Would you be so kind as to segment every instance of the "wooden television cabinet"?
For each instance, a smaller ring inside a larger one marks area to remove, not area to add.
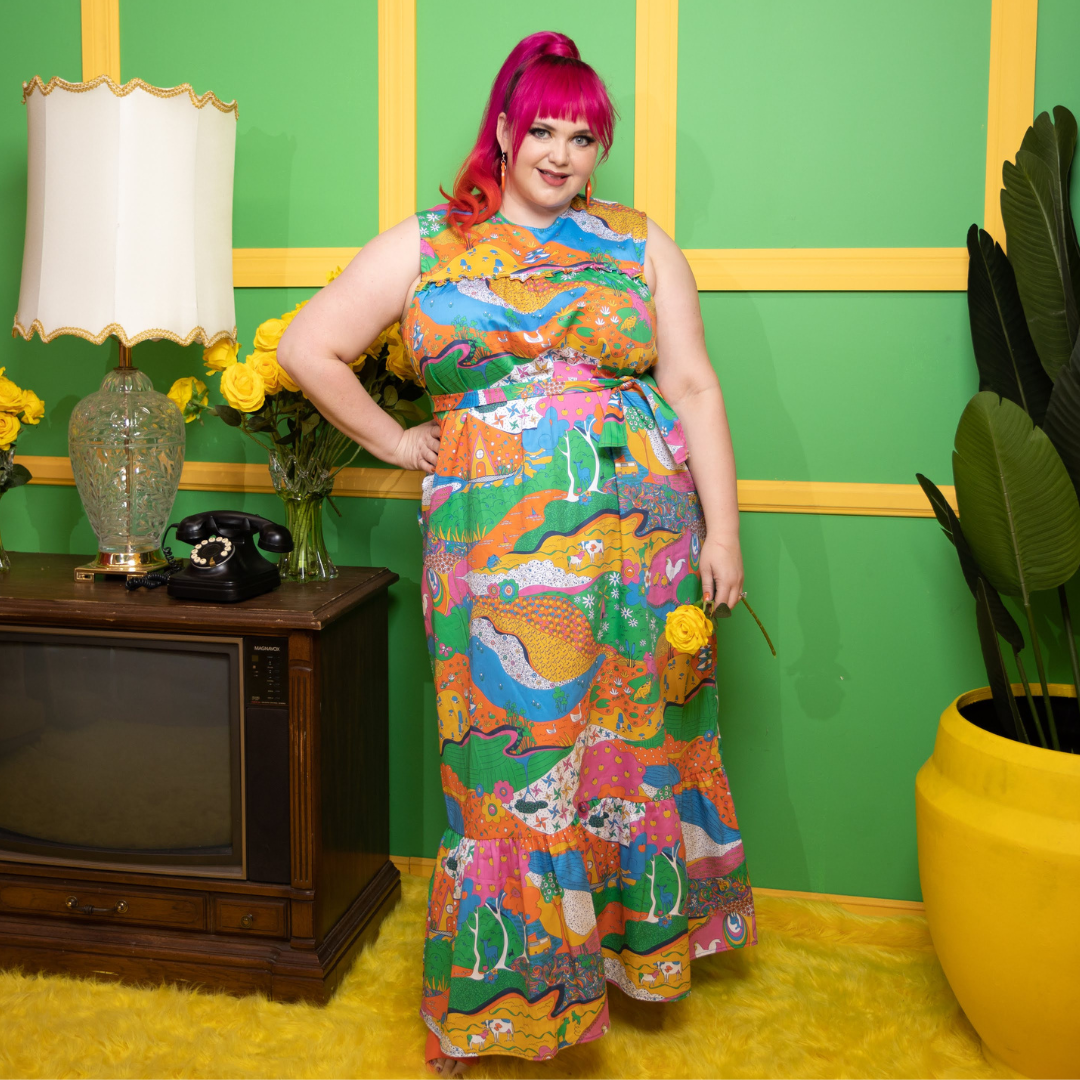
[[[12,553],[12,571],[0,577],[0,625],[8,630],[214,635],[287,641],[287,704],[262,712],[280,725],[278,763],[268,763],[284,804],[267,819],[281,822],[269,842],[269,858],[279,866],[277,885],[251,879],[247,871],[230,876],[134,868],[0,854],[0,966],[138,982],[169,982],[242,993],[260,992],[274,999],[326,1003],[351,962],[400,896],[400,873],[389,859],[387,648],[388,588],[398,577],[387,569],[341,567],[338,579],[312,584],[288,584],[251,600],[228,605],[175,600],[163,588],[127,592],[119,581],[74,582],[79,556]],[[259,779],[247,760],[246,799],[259,798]]]

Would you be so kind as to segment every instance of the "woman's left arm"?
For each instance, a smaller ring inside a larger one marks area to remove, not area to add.
[[[706,524],[706,537],[702,546],[700,564],[704,600],[735,607],[740,598],[744,578],[739,536],[739,518],[734,453],[720,384],[707,354],[696,281],[685,256],[673,240],[650,219],[645,256],[645,276],[655,298],[658,359],[652,372],[661,393],[679,415],[686,437],[689,467],[697,489]]]

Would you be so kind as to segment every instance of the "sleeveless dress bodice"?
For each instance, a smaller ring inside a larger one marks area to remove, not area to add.
[[[424,478],[419,520],[423,535],[422,605],[435,682],[442,778],[448,820],[431,881],[421,1014],[449,1055],[504,1053],[540,1060],[608,1030],[607,982],[648,1001],[674,1000],[689,992],[691,959],[756,941],[753,903],[736,816],[720,754],[715,679],[716,635],[695,655],[674,651],[662,632],[667,612],[701,597],[699,558],[705,529],[680,422],[649,373],[656,360],[655,307],[643,273],[646,215],[615,203],[577,200],[547,229],[525,228],[496,216],[473,229],[468,244],[447,227],[444,206],[420,213],[422,276],[402,322],[402,338],[417,380],[429,390],[441,435],[436,471]]]
[[[433,395],[456,394],[530,378],[530,371],[520,371],[524,363],[555,354],[584,363],[606,377],[643,373],[655,363],[655,307],[643,274],[646,216],[616,204],[593,202],[587,212],[580,198],[548,228],[536,229],[511,224],[498,214],[473,230],[480,234],[467,249],[457,235],[446,227],[443,207],[421,214],[421,280],[402,325],[402,334],[416,362],[418,378]],[[461,336],[446,331],[458,326],[468,329]]]

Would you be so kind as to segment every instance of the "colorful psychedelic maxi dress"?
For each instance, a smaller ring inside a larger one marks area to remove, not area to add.
[[[508,1054],[540,1060],[608,1030],[607,982],[636,998],[668,1002],[689,993],[691,959],[756,942],[753,901],[735,812],[721,759],[715,682],[716,638],[696,656],[672,651],[664,635],[665,617],[676,605],[701,600],[699,554],[705,528],[678,419],[647,372],[655,360],[654,305],[643,275],[646,215],[615,203],[576,200],[550,228],[518,227],[498,215],[473,230],[469,248],[445,225],[444,206],[421,213],[421,280],[401,325],[416,377],[431,393],[442,436],[435,474],[425,478],[419,518],[424,537],[422,603],[435,680],[443,786],[449,819],[430,886],[421,1015],[451,1056]]]

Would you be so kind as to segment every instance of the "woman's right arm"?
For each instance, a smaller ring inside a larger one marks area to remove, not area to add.
[[[362,249],[339,276],[309,300],[292,321],[278,344],[277,361],[328,421],[376,457],[402,468],[434,472],[439,440],[439,426],[435,420],[405,430],[373,401],[348,365],[357,359],[387,327],[398,321],[419,275],[420,236],[418,219],[413,216],[377,236]]]

